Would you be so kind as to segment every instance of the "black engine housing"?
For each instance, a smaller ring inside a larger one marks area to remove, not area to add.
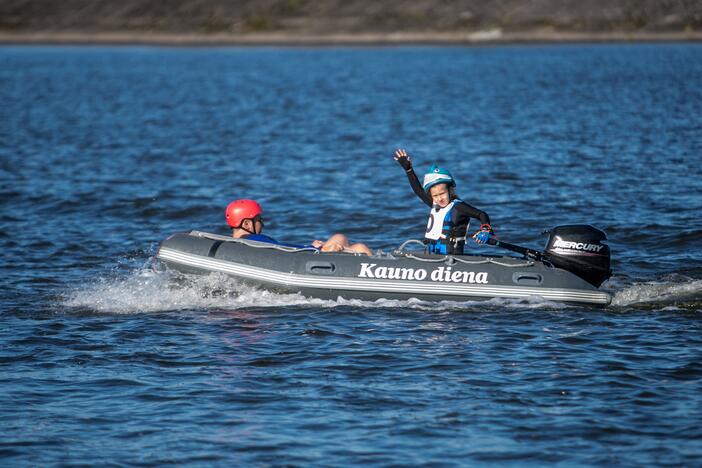
[[[598,287],[611,276],[611,255],[609,246],[601,242],[608,238],[604,232],[590,225],[566,225],[557,227],[545,232],[550,235],[542,258],[556,267],[570,271],[591,284]]]

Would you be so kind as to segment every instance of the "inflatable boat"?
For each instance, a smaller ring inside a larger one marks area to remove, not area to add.
[[[552,301],[605,306],[611,302],[610,294],[597,288],[611,275],[609,247],[600,241],[607,239],[603,232],[589,225],[558,226],[551,231],[546,251],[542,252],[490,239],[490,244],[519,253],[521,257],[493,255],[438,255],[409,250],[408,246],[421,241],[408,241],[391,253],[379,253],[371,257],[346,253],[324,253],[312,248],[298,248],[234,238],[198,231],[174,234],[161,243],[156,258],[167,267],[185,273],[205,274],[213,272],[225,273],[247,284],[282,293],[300,293],[306,296],[325,299],[343,298],[368,300],[414,298],[433,301],[487,300],[493,298],[528,298],[537,297]]]

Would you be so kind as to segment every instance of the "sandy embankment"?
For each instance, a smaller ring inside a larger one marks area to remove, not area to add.
[[[702,3],[698,0],[542,0],[526,2],[522,0],[465,0],[450,2],[443,0],[408,0],[400,2],[379,2],[375,0],[327,0],[314,2],[303,0],[182,0],[167,2],[154,0],[0,0],[0,44],[146,44],[184,46],[237,45],[346,45],[451,44],[455,45],[562,42],[625,42],[702,41]]]
[[[235,45],[248,46],[283,45],[296,46],[317,45],[344,46],[422,44],[474,45],[486,44],[609,42],[657,42],[702,41],[702,31],[666,32],[555,32],[546,30],[515,33],[511,32],[505,33],[498,29],[467,33],[452,32],[448,33],[433,32],[427,33],[370,33],[336,34],[262,33],[239,34],[215,33],[211,34],[128,32],[99,32],[69,31],[51,32],[47,31],[25,32],[0,32],[0,44],[104,44],[123,45],[136,44],[182,46],[218,46]]]

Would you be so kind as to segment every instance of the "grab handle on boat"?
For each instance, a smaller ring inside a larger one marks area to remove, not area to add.
[[[306,263],[306,271],[310,273],[328,275],[330,275],[334,273],[336,269],[335,264],[329,262],[315,261],[311,261]]]
[[[516,272],[512,275],[512,279],[515,284],[534,286],[542,285],[543,281],[543,277],[541,274],[528,272]]]

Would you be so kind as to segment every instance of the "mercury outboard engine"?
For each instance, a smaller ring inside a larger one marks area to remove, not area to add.
[[[550,235],[542,258],[554,266],[571,272],[594,286],[598,287],[611,276],[611,260],[609,246],[600,242],[608,238],[604,232],[590,225],[566,225],[557,227],[545,232]]]

